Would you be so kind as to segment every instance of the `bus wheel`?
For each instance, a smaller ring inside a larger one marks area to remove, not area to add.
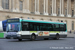
[[[59,35],[56,35],[56,38],[54,39],[59,40],[60,36],[59,38]]]
[[[55,38],[52,39],[56,40],[59,40],[60,36],[57,34]]]
[[[31,39],[33,42],[36,38],[35,35],[31,35]]]
[[[22,39],[18,39],[18,41],[22,41]]]

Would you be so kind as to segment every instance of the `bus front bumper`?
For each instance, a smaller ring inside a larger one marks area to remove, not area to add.
[[[6,39],[21,39],[21,35],[8,35],[7,34]]]

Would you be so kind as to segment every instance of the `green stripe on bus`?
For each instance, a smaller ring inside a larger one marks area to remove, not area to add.
[[[37,33],[37,31],[30,31],[30,33]]]
[[[4,33],[0,33],[0,38],[4,38]]]
[[[61,33],[58,31],[50,31],[50,33]]]

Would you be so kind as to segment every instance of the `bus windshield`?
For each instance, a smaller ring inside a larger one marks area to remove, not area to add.
[[[7,24],[7,31],[10,32],[16,32],[20,31],[20,24],[18,23],[14,24]]]

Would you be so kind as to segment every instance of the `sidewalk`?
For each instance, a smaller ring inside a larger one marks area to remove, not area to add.
[[[75,34],[73,33],[68,33],[67,36],[67,38],[75,38]]]

